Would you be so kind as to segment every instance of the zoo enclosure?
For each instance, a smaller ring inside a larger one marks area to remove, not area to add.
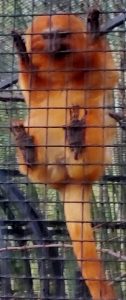
[[[0,299],[53,299],[66,298],[71,299],[78,298],[91,299],[89,293],[78,269],[73,254],[65,224],[63,209],[56,192],[43,185],[34,185],[29,182],[27,178],[18,173],[15,155],[15,148],[12,142],[10,131],[11,121],[16,118],[23,118],[26,113],[26,108],[16,80],[17,76],[17,62],[10,32],[14,29],[24,30],[26,26],[38,12],[51,13],[60,10],[76,13],[85,18],[89,5],[94,4],[90,1],[27,1],[15,0],[0,1],[0,39],[1,43],[0,54],[0,118],[1,122],[0,143],[0,237]],[[92,224],[98,239],[101,238],[100,245],[102,250],[107,249],[102,254],[102,258],[105,262],[107,273],[115,285],[119,299],[123,300],[126,296],[126,248],[125,244],[126,214],[126,204],[125,200],[126,190],[125,186],[126,180],[126,156],[125,152],[126,132],[121,130],[118,126],[117,133],[117,143],[114,149],[113,161],[112,166],[106,170],[106,174],[102,180],[94,185],[92,206],[94,222]],[[115,92],[115,108],[117,112],[125,108],[125,69],[126,65],[125,60],[125,38],[126,34],[125,23],[108,35],[108,37],[117,65],[120,70],[120,82],[119,87]],[[109,6],[103,1],[99,1],[103,15],[104,22],[118,14],[125,9],[125,4],[122,0],[118,5],[115,0],[111,0]]]

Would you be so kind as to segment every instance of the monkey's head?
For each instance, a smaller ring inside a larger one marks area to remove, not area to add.
[[[26,44],[27,52],[32,54],[31,55],[32,64],[36,67],[43,70],[51,69],[56,68],[62,69],[77,67],[75,68],[83,67],[84,53],[86,40],[86,36],[83,21],[79,18],[73,15],[59,14],[61,15],[43,16],[39,16],[34,18],[32,24],[28,28],[26,32]]]

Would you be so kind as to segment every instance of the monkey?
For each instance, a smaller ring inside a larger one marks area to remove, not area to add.
[[[11,129],[15,139],[17,160],[18,161],[19,169],[22,174],[27,175],[32,182],[47,184],[57,190],[63,203],[66,222],[69,234],[72,242],[74,253],[77,259],[83,278],[85,279],[93,300],[117,300],[114,288],[106,278],[105,272],[102,261],[97,251],[93,230],[91,224],[91,200],[92,186],[94,182],[100,180],[104,173],[106,165],[111,164],[111,146],[114,142],[116,135],[115,119],[111,118],[108,112],[108,106],[112,104],[112,91],[118,83],[118,74],[106,37],[98,35],[100,11],[96,9],[91,9],[87,18],[87,23],[77,16],[70,14],[65,14],[61,13],[52,15],[43,15],[35,17],[25,32],[25,41],[18,32],[14,31],[12,33],[18,57],[19,77],[19,84],[23,94],[28,111],[27,118],[23,121],[13,121]]]

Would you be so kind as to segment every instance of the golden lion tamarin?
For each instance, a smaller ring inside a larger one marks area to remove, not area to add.
[[[99,10],[92,10],[88,16],[88,26],[77,16],[64,14],[47,16],[39,16],[34,18],[32,23],[27,29],[24,42],[20,34],[16,32],[12,33],[18,54],[19,72],[19,82],[28,110],[28,114],[24,122],[13,122],[12,127],[12,131],[15,137],[17,149],[17,156],[20,172],[28,176],[32,182],[36,182],[48,184],[57,189],[64,204],[65,215],[67,226],[72,242],[74,251],[83,276],[89,288],[93,300],[117,300],[112,284],[111,286],[107,281],[101,259],[97,253],[91,221],[91,207],[90,201],[93,182],[100,179],[104,172],[105,166],[111,162],[111,156],[110,147],[114,140],[116,131],[114,127],[116,122],[109,116],[107,108],[112,102],[112,90],[118,82],[118,75],[115,70],[115,66],[106,38],[97,34],[99,27]]]

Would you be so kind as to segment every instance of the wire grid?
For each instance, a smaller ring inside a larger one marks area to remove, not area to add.
[[[15,82],[15,76],[18,69],[14,46],[12,41],[11,32],[14,28],[21,32],[25,29],[28,22],[31,22],[33,16],[42,13],[53,13],[59,11],[75,12],[84,18],[88,8],[91,4],[100,5],[103,12],[103,19],[106,20],[119,13],[125,8],[125,2],[121,0],[119,4],[113,0],[109,1],[109,5],[104,1],[98,1],[94,3],[93,1],[42,1],[0,0],[0,87],[3,87],[0,94],[0,119],[1,123],[0,142],[0,236],[0,299],[84,299],[91,300],[91,296],[77,265],[76,259],[73,253],[69,236],[66,228],[63,209],[63,206],[56,191],[42,184],[32,184],[27,177],[22,176],[19,172],[15,156],[15,149],[10,132],[10,126],[13,119],[24,119],[27,112],[19,86]],[[106,169],[106,174],[100,183],[95,183],[93,188],[92,203],[93,225],[98,241],[102,239],[98,245],[101,249],[108,249],[108,253],[102,253],[102,259],[105,263],[107,276],[111,279],[115,287],[118,299],[122,300],[126,299],[126,287],[125,225],[126,215],[125,192],[125,183],[126,179],[125,172],[125,146],[126,134],[118,128],[117,133],[117,142],[113,152],[113,162],[111,167]],[[117,30],[108,35],[112,50],[118,67],[123,64],[123,69],[120,73],[120,82],[119,89],[114,91],[115,97],[116,111],[120,111],[125,102],[125,24]],[[49,247],[50,244],[55,247]]]

